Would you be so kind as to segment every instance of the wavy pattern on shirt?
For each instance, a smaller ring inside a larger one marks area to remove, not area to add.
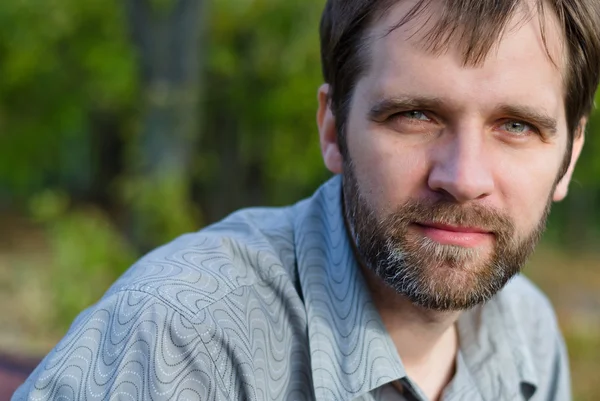
[[[215,399],[219,390],[202,367],[210,365],[210,358],[189,320],[146,292],[118,292],[105,300],[78,320],[79,323],[34,372],[28,383],[15,395],[16,399],[25,398],[27,391],[31,400],[86,400],[125,399],[137,400],[146,399]]]
[[[124,274],[97,304],[80,314],[63,340],[56,346],[13,397],[13,401],[126,400],[250,400],[386,401],[427,400],[416,384],[407,378],[398,354],[373,304],[345,232],[340,203],[341,179],[336,177],[320,188],[313,198],[288,208],[244,210],[198,233],[185,235],[145,256]],[[461,326],[461,340],[465,340],[465,360],[459,359],[455,379],[444,393],[444,401],[514,401],[519,394],[532,394],[523,384],[540,383],[532,401],[568,400],[569,387],[566,357],[550,308],[523,278],[510,284],[479,313],[469,313]],[[411,396],[400,395],[388,382],[400,380]]]
[[[294,267],[291,231],[274,228],[261,233],[247,221],[254,218],[287,220],[284,209],[280,211],[257,210],[236,215],[203,233],[184,236],[172,243],[149,254],[129,270],[107,293],[101,301],[78,317],[67,335],[47,357],[15,395],[13,399],[50,400],[99,400],[120,399],[143,400],[182,399],[221,400],[229,399],[254,400],[308,399],[312,397],[307,339],[305,313],[290,273]]]
[[[298,264],[308,319],[317,320],[320,324],[309,327],[312,365],[316,399],[341,400],[352,399],[390,381],[403,377],[405,373],[394,346],[385,332],[381,319],[371,300],[370,296],[355,260],[345,232],[344,222],[339,205],[340,187],[331,186],[323,189],[314,207],[307,209],[306,214],[299,218],[297,227],[298,237]],[[341,366],[337,371],[328,368],[332,366]]]

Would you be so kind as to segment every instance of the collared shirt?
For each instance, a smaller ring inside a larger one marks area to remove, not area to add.
[[[372,400],[427,400],[426,396],[409,377],[375,306],[352,251],[341,209],[341,178],[335,177],[321,187],[313,197],[288,208],[243,210],[195,234],[187,234],[145,256],[124,274],[97,304],[80,314],[64,338],[17,391],[12,400],[317,400],[321,401]],[[455,376],[443,392],[443,401],[570,400],[570,382],[565,349],[550,303],[525,277],[517,276],[488,303],[463,313],[458,322],[460,349],[457,356]],[[402,394],[391,384],[394,380],[402,383]]]

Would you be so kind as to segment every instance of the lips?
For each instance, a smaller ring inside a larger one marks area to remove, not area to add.
[[[474,227],[455,226],[449,225],[439,224],[433,223],[421,224],[423,223],[417,224],[425,228],[432,228],[451,232],[462,233],[474,233],[487,234],[491,234],[491,231],[482,228]]]
[[[490,242],[494,239],[494,234],[488,230],[482,228],[476,227],[456,226],[432,223],[425,224],[414,224],[423,235],[436,242],[443,245],[451,245],[470,248],[478,247]]]

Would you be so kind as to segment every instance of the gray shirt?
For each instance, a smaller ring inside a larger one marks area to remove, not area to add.
[[[145,256],[124,274],[97,304],[80,314],[64,338],[17,391],[12,400],[114,400],[427,400],[421,390],[406,374],[400,358],[374,306],[350,246],[341,210],[341,178],[336,176],[320,188],[313,197],[288,208],[243,210],[195,234],[187,234]],[[570,400],[570,382],[565,348],[550,303],[525,277],[517,276],[488,303],[461,314],[458,324],[460,345],[454,378],[444,391],[443,400],[529,401]],[[401,395],[390,383],[400,379],[405,390]]]

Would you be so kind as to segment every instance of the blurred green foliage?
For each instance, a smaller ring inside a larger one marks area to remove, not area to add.
[[[117,1],[93,0],[82,2],[71,0],[55,1],[24,0],[1,2],[0,9],[0,180],[4,191],[23,197],[27,197],[51,184],[59,186],[67,181],[72,188],[94,175],[93,155],[89,137],[91,112],[102,110],[119,110],[132,107],[135,101],[135,59],[127,37],[127,28]]]
[[[52,258],[54,300],[61,328],[102,293],[105,289],[139,254],[184,232],[195,230],[242,206],[290,203],[310,194],[327,175],[320,159],[315,124],[316,90],[321,81],[317,25],[324,1],[209,1],[205,9],[209,17],[198,16],[198,24],[204,24],[200,48],[186,49],[200,54],[197,107],[198,127],[187,143],[194,147],[192,159],[181,169],[161,165],[159,159],[170,157],[168,153],[143,154],[145,120],[166,122],[147,114],[181,107],[182,94],[187,82],[172,84],[183,77],[143,77],[144,49],[132,37],[132,22],[124,3],[132,7],[149,6],[152,23],[166,17],[185,1],[135,1],[14,0],[0,3],[0,205],[33,218],[47,229]],[[177,135],[166,127],[160,148],[169,147],[169,141]],[[157,172],[144,170],[143,159],[149,159],[161,168]],[[168,116],[171,122],[180,123],[180,116]]]
[[[99,208],[91,206],[71,208],[68,195],[63,192],[46,190],[32,197],[30,203],[32,218],[46,227],[49,246],[52,251],[45,267],[52,274],[48,274],[49,285],[53,290],[52,305],[54,323],[60,327],[68,327],[72,320],[82,309],[98,300],[106,289],[123,270],[123,266],[130,266],[136,260],[136,251],[124,241],[107,214]]]
[[[265,0],[248,2],[229,1],[211,2],[211,21],[207,44],[207,85],[205,93],[206,121],[204,136],[205,161],[201,163],[203,182],[212,181],[228,163],[239,163],[241,167],[234,169],[251,184],[241,185],[243,192],[253,192],[247,185],[258,186],[264,196],[254,202],[285,204],[310,193],[325,175],[320,157],[315,123],[316,109],[316,91],[321,82],[318,24],[324,0],[292,1]],[[209,154],[216,149],[222,150],[220,162]],[[230,157],[226,158],[228,148]]]
[[[48,278],[49,310],[55,311],[57,330],[64,330],[77,313],[100,297],[107,287],[142,253],[184,232],[195,230],[241,207],[252,205],[284,205],[308,195],[328,176],[321,161],[315,124],[316,92],[321,82],[318,23],[325,0],[208,0],[198,17],[200,39],[196,47],[179,49],[183,54],[197,53],[199,62],[180,66],[168,62],[169,54],[159,54],[153,61],[133,25],[137,10],[149,10],[146,22],[148,32],[172,29],[173,35],[181,34],[175,15],[190,3],[183,0],[7,0],[0,2],[0,208],[29,217],[46,232],[49,261],[43,268]],[[600,146],[600,117],[595,113],[590,122],[586,144],[569,198],[554,208],[547,238],[567,250],[596,249],[600,228]],[[148,72],[147,63],[161,64],[157,71]],[[161,131],[158,140],[149,133],[153,127]],[[575,352],[582,352],[584,342],[577,342]]]

